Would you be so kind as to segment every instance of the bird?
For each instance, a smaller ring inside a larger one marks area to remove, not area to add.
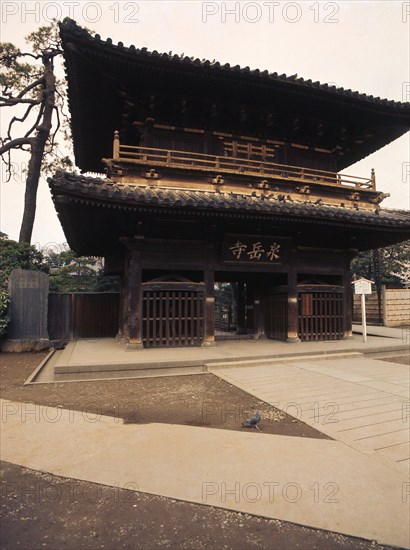
[[[242,427],[249,427],[254,428],[260,430],[260,427],[259,429],[258,425],[261,419],[260,414],[258,410],[257,409],[255,415],[248,419],[243,422],[242,423]]]

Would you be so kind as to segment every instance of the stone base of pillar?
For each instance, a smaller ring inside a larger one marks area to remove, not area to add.
[[[297,343],[301,342],[301,339],[297,336],[295,337],[288,337],[286,341],[288,343]]]
[[[202,343],[202,347],[215,347],[217,344],[215,340],[211,340],[209,341],[205,341]]]
[[[145,349],[142,343],[134,343],[128,342],[126,345],[126,351],[132,351]]]

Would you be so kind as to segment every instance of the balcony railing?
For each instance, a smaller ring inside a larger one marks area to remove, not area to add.
[[[166,167],[216,173],[240,174],[247,176],[263,178],[271,178],[323,185],[347,188],[358,190],[375,190],[375,174],[373,168],[370,178],[360,177],[313,169],[234,157],[209,155],[200,153],[124,145],[120,143],[117,132],[115,132],[113,148],[113,160],[129,163],[145,165],[152,167]]]

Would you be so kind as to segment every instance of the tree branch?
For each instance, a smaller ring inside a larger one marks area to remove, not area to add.
[[[32,145],[33,143],[33,138],[29,138],[23,137],[25,138],[17,138],[10,141],[0,147],[0,155],[2,155],[7,152],[14,148],[19,148],[23,145]]]
[[[7,134],[8,139],[10,140],[12,139],[11,134],[12,124],[13,126],[14,122],[24,122],[28,116],[31,110],[34,106],[35,105],[30,105],[27,109],[23,117],[19,118],[14,116],[11,120],[8,127]]]
[[[31,57],[37,60],[42,58],[42,54],[39,54],[35,55],[30,53],[24,52],[19,52],[17,56],[15,57]]]
[[[54,109],[56,113],[57,120],[57,124],[56,129],[53,134],[51,138],[51,145],[54,146],[54,142],[56,135],[59,130],[61,125],[60,121],[60,117],[58,109],[55,105],[54,108]]]
[[[44,85],[44,77],[41,77],[34,82],[29,85],[20,92],[17,96],[18,99],[22,98],[27,92],[36,87],[40,85]]]
[[[39,113],[35,122],[28,132],[26,133],[24,137],[26,138],[30,136],[31,133],[37,128],[42,117],[44,112],[44,105],[43,103],[40,107]]]
[[[0,102],[4,102],[5,103],[0,103],[0,107],[9,106],[14,106],[20,104],[29,104],[36,105],[41,103],[41,99],[39,100],[30,99],[18,98],[9,98],[2,96],[0,96]]]

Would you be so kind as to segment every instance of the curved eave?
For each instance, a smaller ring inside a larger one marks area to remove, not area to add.
[[[55,206],[59,215],[69,243],[76,250],[81,250],[81,241],[94,240],[99,249],[93,252],[88,248],[86,253],[100,254],[110,238],[114,244],[122,231],[132,231],[128,227],[122,226],[122,221],[141,217],[146,219],[197,220],[231,223],[251,224],[258,223],[287,226],[291,230],[296,226],[323,232],[322,227],[326,226],[328,235],[332,230],[341,234],[347,230],[363,237],[363,244],[358,243],[359,248],[366,247],[369,238],[373,235],[377,242],[396,242],[410,238],[410,212],[402,211],[381,211],[378,213],[339,207],[317,206],[312,203],[306,204],[285,203],[262,198],[226,193],[215,193],[196,191],[166,190],[158,188],[121,187],[105,180],[87,178],[65,174],[59,174],[49,180]],[[93,229],[87,216],[94,212],[100,225]],[[121,225],[122,229],[110,227],[110,219],[115,220],[113,226]]]

